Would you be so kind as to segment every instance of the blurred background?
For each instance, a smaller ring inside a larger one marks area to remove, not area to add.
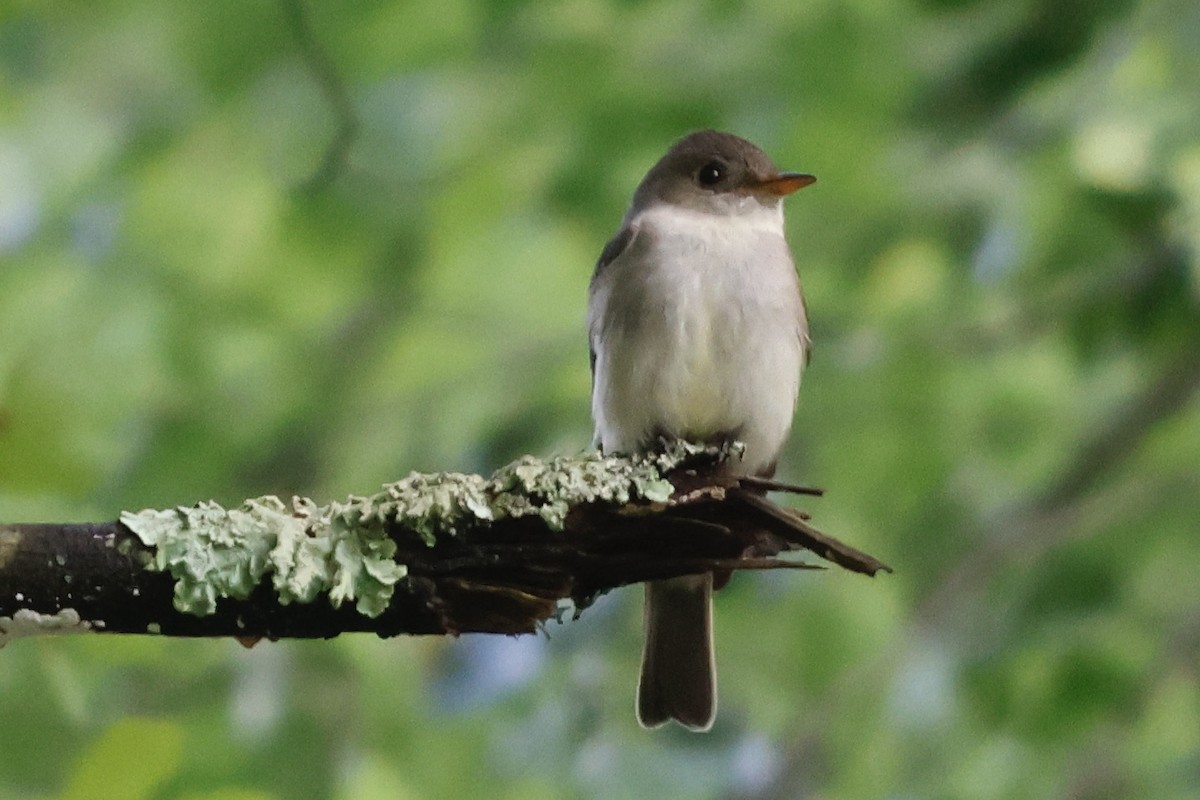
[[[112,520],[118,511],[277,493],[340,499],[420,469],[488,472],[519,455],[579,453],[591,439],[584,297],[593,264],[645,169],[682,133],[711,126],[752,138],[782,165],[820,178],[788,202],[788,229],[809,300],[815,349],[781,476],[829,490],[806,505],[821,528],[892,563],[897,574],[872,580],[842,572],[738,576],[717,600],[720,715],[711,735],[639,731],[632,715],[642,596],[627,588],[543,637],[265,643],[86,636],[18,641],[0,652],[0,798],[255,800],[302,798],[1192,798],[1200,796],[1200,547],[1200,6],[1191,0],[812,2],[418,0],[301,6],[294,0],[169,4],[131,1],[86,4],[11,2],[0,5],[0,518],[6,522]]]

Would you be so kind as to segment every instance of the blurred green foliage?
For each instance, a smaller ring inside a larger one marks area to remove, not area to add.
[[[810,506],[820,526],[892,562],[898,574],[874,581],[843,573],[739,576],[718,600],[719,719],[712,735],[638,731],[631,711],[640,622],[637,591],[620,592],[546,639],[375,640],[266,644],[73,638],[22,641],[0,652],[0,798],[172,798],[230,800],[470,797],[1195,798],[1200,792],[1200,581],[1195,578],[1200,480],[1200,6],[1184,0],[731,3],[423,0],[312,5],[305,37],[290,2],[15,4],[0,5],[0,520],[111,520],[120,510],[291,492],[336,499],[418,470],[488,471],[520,453],[575,453],[590,441],[583,296],[592,265],[642,173],[674,138],[695,127],[721,127],[754,139],[783,164],[821,179],[789,202],[789,231],[809,299],[815,344],[784,475],[830,489]],[[354,137],[328,183],[309,185],[344,121],[325,88],[331,76],[353,111]]]

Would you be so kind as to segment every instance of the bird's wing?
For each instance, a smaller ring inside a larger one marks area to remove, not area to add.
[[[637,234],[639,226],[635,224],[622,225],[622,227],[608,242],[603,249],[596,265],[592,280],[594,281],[604,268],[615,260],[626,250]]]
[[[591,286],[593,290],[599,277],[606,267],[623,254],[635,239],[639,229],[636,224],[623,225],[616,235],[611,238],[604,247],[595,267],[591,281]],[[594,381],[596,354],[592,340],[595,332],[589,329],[589,352],[590,366]]]
[[[802,323],[800,329],[801,346],[803,348],[806,366],[811,362],[812,354],[812,341],[809,330],[808,319],[807,305],[805,297],[801,290],[800,296],[800,300],[802,316]]]

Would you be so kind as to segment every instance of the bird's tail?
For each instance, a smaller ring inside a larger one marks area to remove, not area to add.
[[[673,719],[693,731],[708,731],[713,724],[716,707],[716,682],[712,632],[712,605],[713,575],[703,574],[646,583],[645,599],[645,641],[637,700],[638,720],[643,727],[653,728]]]

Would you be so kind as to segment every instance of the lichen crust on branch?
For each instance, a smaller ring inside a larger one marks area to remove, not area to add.
[[[386,485],[380,493],[366,497],[353,497],[345,504],[335,504],[336,512],[351,522],[384,520],[415,530],[431,546],[439,535],[454,535],[460,528],[504,519],[539,516],[551,530],[562,531],[569,511],[579,504],[601,502],[622,505],[637,499],[663,503],[670,499],[674,487],[664,476],[686,459],[709,450],[695,445],[677,442],[661,453],[636,457],[606,456],[599,453],[542,459],[527,455],[497,470],[490,478],[457,473],[411,474],[403,480]]]
[[[430,547],[443,537],[505,519],[538,516],[550,531],[562,531],[571,508],[584,503],[626,504],[636,500],[666,504],[674,489],[665,474],[691,459],[729,457],[737,448],[714,448],[678,442],[665,445],[660,452],[628,458],[597,453],[546,459],[525,456],[497,470],[491,477],[454,473],[412,474],[375,494],[322,505],[298,496],[288,504],[273,495],[249,500],[231,510],[209,500],[190,507],[122,513],[120,521],[153,551],[148,569],[170,573],[174,580],[174,607],[181,612],[201,616],[214,614],[219,597],[246,599],[268,576],[281,604],[310,602],[325,592],[334,608],[352,600],[358,612],[373,619],[384,612],[407,568],[395,560],[397,547],[388,530],[394,525],[414,532]]]
[[[330,506],[319,506],[306,498],[293,498],[290,505],[273,496],[246,500],[238,509],[226,509],[211,500],[190,507],[122,513],[120,521],[154,551],[149,568],[170,573],[175,580],[174,605],[181,612],[202,616],[215,613],[218,597],[245,599],[268,574],[281,604],[311,601],[326,591],[334,608],[353,600],[358,611],[370,618],[382,613],[406,569],[392,559],[397,547],[380,524],[351,525]]]
[[[82,620],[78,612],[72,608],[66,608],[52,614],[47,614],[25,609],[19,609],[11,616],[0,616],[0,648],[4,647],[10,640],[27,636],[91,631],[96,626],[91,622]]]

